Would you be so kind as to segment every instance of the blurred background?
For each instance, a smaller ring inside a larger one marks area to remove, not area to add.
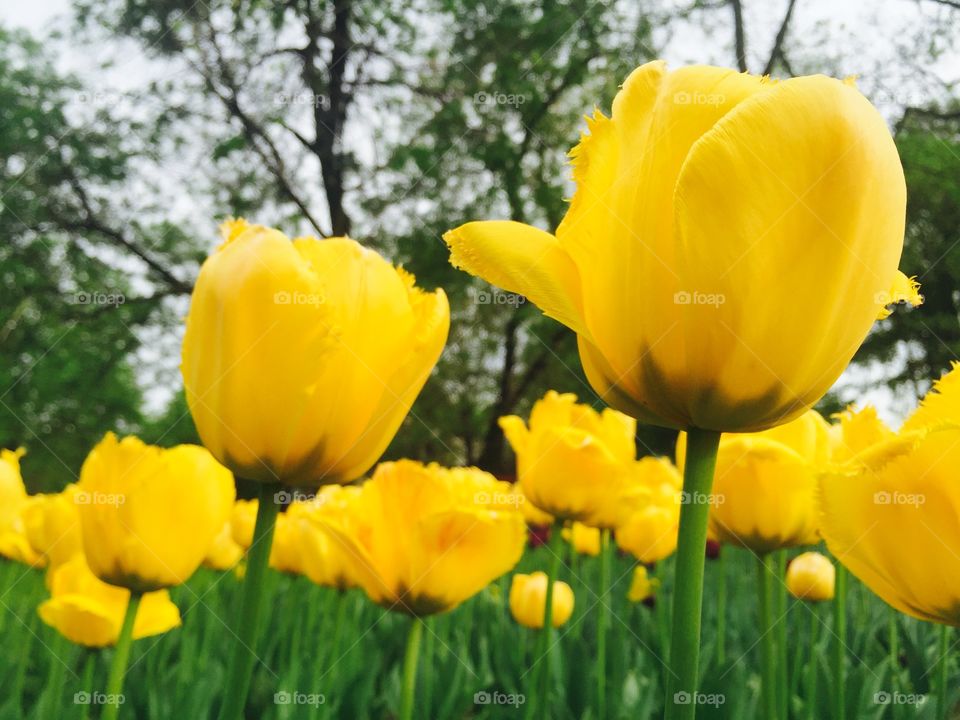
[[[495,420],[502,414],[523,413],[549,387],[600,404],[582,376],[573,334],[517,296],[502,292],[449,267],[441,233],[469,219],[509,218],[555,229],[572,191],[566,157],[594,105],[607,112],[618,85],[633,67],[660,56],[673,64],[710,63],[782,77],[815,73],[852,77],[886,117],[901,153],[909,193],[904,272],[918,277],[927,303],[916,311],[900,309],[877,326],[820,410],[832,412],[851,402],[872,402],[895,424],[960,351],[960,167],[960,2],[945,0],[158,0],[0,0],[0,447],[27,447],[23,473],[31,490],[54,490],[75,478],[87,450],[108,430],[137,434],[161,446],[197,440],[182,394],[178,364],[184,317],[199,264],[218,241],[217,224],[231,214],[279,227],[290,235],[350,235],[409,268],[424,287],[444,287],[453,312],[449,346],[387,455],[474,464],[508,475],[513,463]],[[672,452],[673,433],[644,428],[639,439],[643,454]]]

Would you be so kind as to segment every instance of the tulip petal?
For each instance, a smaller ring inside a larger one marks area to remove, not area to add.
[[[583,316],[579,274],[575,265],[554,235],[528,225],[511,221],[486,221],[468,223],[446,233],[444,239],[451,251],[451,263],[456,267],[478,276],[499,287],[526,296],[546,314],[582,335],[588,335]]]
[[[754,422],[743,430],[758,429],[790,419],[821,397],[841,373],[868,332],[890,286],[901,251],[904,226],[905,188],[903,174],[892,139],[882,117],[854,87],[828,77],[810,76],[779,83],[743,102],[696,142],[684,164],[676,189],[676,264],[686,290],[720,298],[716,304],[685,304],[681,317],[687,344],[699,351],[686,354],[685,377],[693,379],[689,413],[697,426],[716,427],[727,422],[732,398],[742,397],[744,387],[763,389],[756,397],[742,400]]]
[[[888,306],[903,303],[916,307],[923,304],[923,296],[919,293],[920,286],[914,277],[908,277],[903,273],[897,270],[891,287],[886,296],[882,298],[884,305],[879,312],[877,318],[881,320],[892,314],[892,309]]]

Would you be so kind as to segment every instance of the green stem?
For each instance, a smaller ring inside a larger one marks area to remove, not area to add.
[[[233,651],[227,676],[224,699],[219,711],[219,720],[240,720],[243,711],[256,658],[255,649],[262,607],[265,600],[266,578],[275,525],[279,507],[274,497],[280,488],[279,484],[260,484],[258,510],[252,543],[247,554],[247,564],[243,582],[240,614],[234,633]]]
[[[845,667],[844,669],[846,636],[846,614],[847,582],[846,569],[838,563],[836,569],[835,595],[834,602],[834,701],[834,720],[844,720],[846,707]]]
[[[691,720],[696,716],[695,695],[697,690],[705,548],[709,510],[708,498],[712,488],[720,432],[690,429],[688,433],[683,487],[688,500],[681,508],[676,565],[668,685],[665,707],[665,720]]]
[[[787,620],[788,609],[787,588],[785,582],[787,562],[787,555],[786,550],[782,550],[777,553],[777,571],[775,587],[777,596],[777,618],[779,618],[777,626],[777,650],[778,654],[777,677],[778,717],[782,720],[788,720],[788,685]]]
[[[423,622],[418,618],[412,618],[407,641],[403,670],[403,679],[399,720],[411,720],[414,715],[416,680],[423,626]]]
[[[727,585],[726,558],[727,554],[721,546],[719,553],[718,562],[718,576],[716,606],[717,618],[717,633],[716,656],[717,664],[722,666],[725,662],[725,648],[726,632],[725,628],[727,597]]]
[[[597,692],[597,714],[598,720],[605,720],[607,712],[606,705],[606,639],[609,622],[609,591],[611,571],[610,534],[610,529],[601,529],[600,563],[600,584],[599,588],[600,606],[598,611],[597,630],[597,655],[596,670]]]
[[[529,719],[538,715],[544,718],[550,717],[549,709],[550,661],[550,641],[552,630],[553,600],[554,583],[558,575],[561,556],[563,551],[560,525],[555,525],[551,528],[549,542],[547,546],[550,556],[548,564],[543,626],[539,633],[535,662],[535,668],[532,679],[530,696],[537,698],[537,703],[528,703],[525,717]]]
[[[816,707],[817,683],[817,673],[819,657],[816,647],[819,633],[819,621],[815,604],[811,603],[808,607],[810,613],[809,636],[809,656],[807,672],[807,685],[806,714],[807,720],[814,720]]]
[[[772,609],[773,599],[773,588],[772,581],[775,576],[775,569],[773,560],[768,553],[757,558],[757,575],[759,594],[759,630],[761,634],[761,695],[764,717],[770,720],[778,719],[777,667],[776,640]]]
[[[938,708],[937,717],[943,720],[947,720],[949,716],[949,706],[948,697],[949,693],[948,678],[949,654],[949,627],[946,625],[940,625],[939,630],[939,646],[940,658],[938,668]]]
[[[100,720],[115,720],[118,716],[120,704],[119,697],[122,690],[132,644],[135,619],[142,597],[140,593],[131,592],[127,605],[121,629],[114,651],[106,688],[106,703]]]

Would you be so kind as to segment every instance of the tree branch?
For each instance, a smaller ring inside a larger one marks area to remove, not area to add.
[[[738,68],[742,72],[747,72],[748,68],[746,60],[746,44],[741,0],[728,0],[733,13],[735,40],[735,50]]]
[[[796,3],[796,0],[788,0],[788,5],[786,11],[775,38],[775,40],[766,64],[762,73],[764,75],[769,75],[773,70],[778,59],[781,55],[783,46]]]

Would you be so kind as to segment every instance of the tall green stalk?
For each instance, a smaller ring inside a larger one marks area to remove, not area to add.
[[[769,554],[757,557],[757,582],[759,593],[759,630],[761,634],[761,703],[764,710],[763,717],[769,720],[777,720],[779,713],[777,682],[778,678],[775,628],[773,626],[773,579],[775,575],[775,563]]]
[[[834,711],[834,720],[845,720],[846,701],[845,672],[846,616],[847,582],[846,570],[839,562],[836,567],[836,573],[834,607],[834,685],[833,689]]]
[[[668,681],[665,702],[665,720],[693,720],[696,711],[695,700],[698,682],[699,657],[705,547],[709,512],[708,498],[712,489],[720,433],[706,430],[690,429],[688,433],[683,486],[687,501],[681,507],[676,565]]]
[[[939,630],[939,650],[940,658],[938,668],[938,682],[937,717],[943,720],[948,720],[950,712],[949,701],[948,669],[949,665],[949,626],[945,625],[940,625]]]
[[[609,591],[611,570],[610,533],[609,529],[602,529],[601,534],[600,559],[600,606],[598,610],[597,631],[597,659],[596,664],[597,714],[598,720],[606,720],[607,711],[606,704],[606,639],[609,622]]]
[[[808,608],[810,616],[809,632],[809,655],[807,667],[806,716],[807,720],[815,720],[817,688],[817,674],[819,658],[817,651],[817,644],[819,632],[819,620],[816,607],[812,602]]]
[[[142,594],[131,592],[128,602],[109,673],[106,689],[106,703],[100,720],[115,720],[118,716],[121,703],[119,699],[122,690],[132,644],[135,619],[142,598]]]
[[[408,636],[404,661],[401,701],[399,720],[411,720],[414,716],[416,681],[423,627],[423,622],[418,618],[412,618]]]
[[[774,585],[777,599],[777,616],[779,620],[776,628],[777,648],[778,655],[777,662],[777,681],[778,717],[782,720],[787,720],[788,714],[789,687],[788,672],[787,632],[788,624],[787,620],[788,608],[787,587],[785,583],[787,560],[787,550],[777,551],[776,576],[777,581]]]
[[[550,652],[550,642],[552,630],[553,602],[554,583],[559,573],[560,558],[563,551],[560,525],[555,525],[551,528],[549,542],[547,546],[550,553],[547,574],[547,586],[545,599],[543,627],[540,631],[535,660],[535,669],[531,684],[530,695],[536,698],[536,703],[528,703],[525,717],[529,720],[534,717],[549,718]]]
[[[717,623],[716,661],[718,665],[723,665],[725,661],[726,620],[727,590],[726,552],[722,546],[719,552],[717,570],[718,568],[717,596],[716,601]]]
[[[224,699],[219,711],[219,720],[240,720],[249,690],[250,681],[257,657],[255,651],[262,610],[266,594],[266,576],[279,506],[274,495],[281,489],[279,484],[261,484],[256,522],[252,542],[248,552],[246,570],[243,582],[241,611],[234,632],[233,651],[227,676]]]

